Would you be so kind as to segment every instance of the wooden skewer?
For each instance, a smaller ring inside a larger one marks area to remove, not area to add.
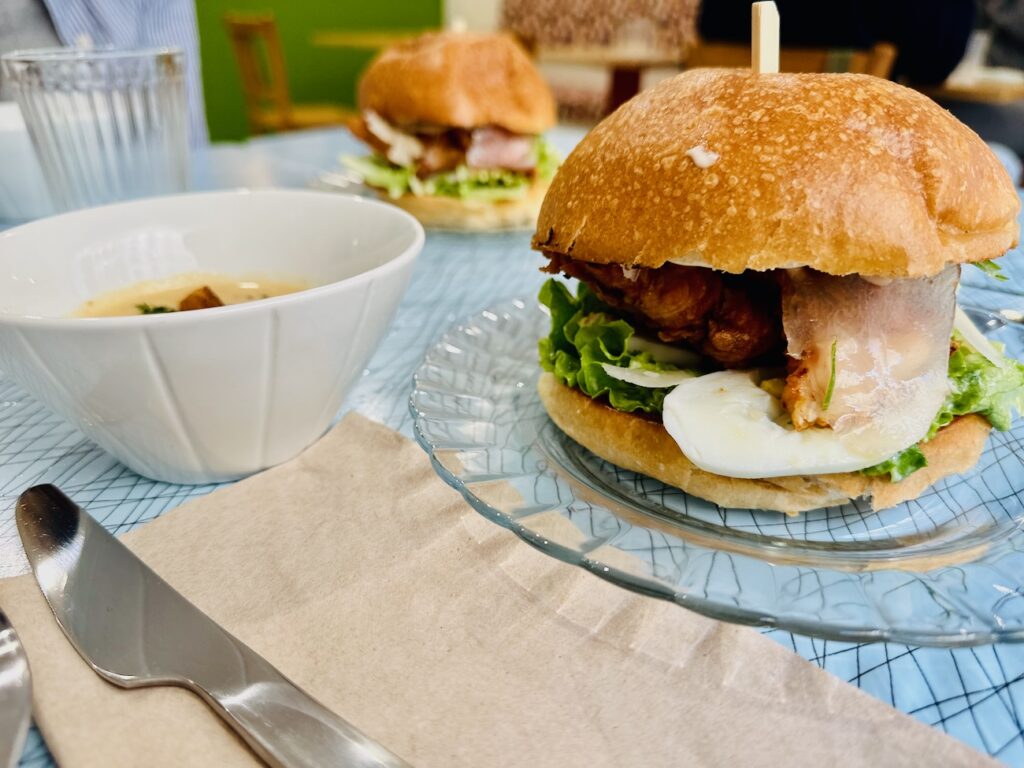
[[[777,6],[773,0],[769,0],[765,2],[756,2],[752,4],[752,69],[755,74],[768,73],[777,73],[779,69],[779,39],[780,21]]]

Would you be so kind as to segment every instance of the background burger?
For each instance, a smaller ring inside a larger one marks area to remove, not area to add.
[[[370,185],[421,220],[426,226],[474,230],[532,227],[550,179],[559,163],[556,154],[541,134],[555,123],[555,104],[549,88],[521,46],[509,36],[460,32],[429,33],[384,50],[369,66],[359,82],[358,101],[361,116],[350,129],[374,151],[370,157],[342,159]]]
[[[942,477],[974,466],[991,427],[1006,429],[1024,401],[1024,368],[981,335],[955,306],[961,263],[997,270],[991,261],[1017,243],[1019,198],[1005,171],[979,137],[926,97],[888,81],[865,76],[832,74],[757,74],[735,70],[692,70],[645,91],[597,126],[567,158],[544,201],[533,244],[551,260],[545,270],[581,280],[575,293],[553,278],[540,293],[551,314],[551,333],[540,342],[541,397],[553,421],[572,438],[614,464],[646,474],[724,506],[796,512],[867,497],[880,509],[914,497]]]

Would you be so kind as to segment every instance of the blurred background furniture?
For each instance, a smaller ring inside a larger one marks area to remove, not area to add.
[[[533,50],[552,83],[563,117],[599,119],[641,91],[648,73],[647,84],[687,67],[706,66],[749,67],[749,10],[737,9],[735,29],[725,26],[715,12],[710,32],[745,38],[740,42],[699,39],[698,22],[705,17],[704,6],[695,0],[675,0],[671,2],[646,2],[642,0],[600,0],[583,3],[572,0],[504,0],[502,24]],[[781,70],[799,72],[859,72],[889,78],[898,54],[894,45],[879,41],[870,46],[812,47],[805,44],[786,48],[781,52]],[[590,115],[579,109],[580,67],[601,68],[608,73],[602,85],[605,99],[589,98]]]
[[[376,51],[390,46],[430,30],[429,28],[419,30],[372,30],[368,31],[358,30],[353,31],[343,30],[321,30],[314,32],[311,38],[311,42],[314,46],[326,48],[341,48]]]
[[[979,14],[965,54],[960,62],[943,84],[924,91],[953,113],[956,117],[970,126],[987,142],[1000,144],[1024,159],[1024,0],[979,0]],[[1016,182],[1024,182],[1018,170]]]
[[[699,0],[504,0],[501,4],[500,26],[516,35],[529,48],[541,50],[544,46],[627,46],[659,51],[681,51],[694,39]]]
[[[867,51],[882,43],[891,43],[899,53],[889,69],[890,78],[926,86],[937,86],[945,80],[964,56],[975,15],[975,0],[833,0],[826,3],[819,0],[776,0],[781,19],[780,42],[783,49],[813,48],[833,51],[852,50]],[[747,47],[750,43],[750,0],[708,0],[702,3],[697,25],[699,38],[706,43],[727,43]],[[834,68],[856,71],[854,66]]]
[[[633,50],[619,46],[555,46],[538,48],[535,53],[542,64],[598,67],[610,71],[610,82],[606,87],[607,95],[601,107],[601,114],[609,114],[642,90],[644,72],[649,70],[666,69],[678,69],[685,61],[685,52],[675,52],[637,49]],[[562,106],[573,90],[555,90],[556,99]]]
[[[996,105],[1005,105],[1024,100],[1024,72],[1019,82],[982,77],[972,81],[948,81],[936,88],[925,89],[926,93],[939,101],[948,100],[975,102]],[[1019,127],[1024,134],[1024,123]]]
[[[326,104],[350,110],[354,109],[357,83],[360,74],[375,53],[374,49],[312,46],[311,39],[318,31],[333,30],[351,33],[404,32],[411,34],[424,29],[441,27],[446,9],[446,0],[390,0],[374,3],[346,2],[325,2],[321,0],[200,0],[194,4],[202,65],[202,82],[207,94],[206,112],[211,138],[216,141],[239,140],[252,134],[237,61],[231,40],[225,29],[224,14],[273,15],[286,69],[289,95],[294,105]],[[463,0],[470,5],[477,1],[485,4],[491,0]],[[111,0],[94,0],[107,3]]]
[[[502,0],[497,23],[522,41],[535,55],[554,92],[562,121],[594,122],[650,84],[678,71],[685,59],[685,52],[696,37],[696,22],[700,0]]]
[[[561,121],[591,125],[637,92],[690,66],[746,66],[749,60],[749,0],[395,0],[378,4],[324,4],[316,0],[205,0],[197,5],[205,80],[212,97],[207,101],[214,138],[236,138],[249,130],[234,55],[222,28],[224,11],[274,12],[283,58],[288,62],[288,93],[297,105],[328,102],[353,110],[359,73],[380,49],[426,30],[462,26],[481,31],[505,30],[517,37],[534,56],[555,93]],[[946,79],[963,57],[974,20],[987,18],[974,5],[992,6],[1001,23],[1008,24],[1006,6],[1023,0],[878,0],[777,0],[782,18],[782,69],[792,71],[837,71],[864,72],[912,84],[947,105],[982,104],[1002,110],[1020,104],[1018,85],[992,78]],[[1000,33],[1004,54],[1011,35]],[[211,19],[215,19],[218,34],[209,33]]]
[[[780,49],[780,72],[845,72],[866,74],[888,79],[898,54],[895,46],[889,43],[881,42],[866,50],[786,47]],[[686,61],[687,67],[750,67],[750,49],[748,45],[708,42],[701,41],[695,44],[689,52]]]
[[[255,134],[342,124],[354,112],[331,104],[292,103],[283,52],[275,18],[272,14],[247,14],[229,13],[224,15],[224,21],[238,65],[250,129]]]
[[[386,3],[324,3],[320,0],[204,0],[195,4],[207,122],[214,141],[241,139],[253,131],[276,130],[288,122],[278,117],[253,126],[233,42],[225,32],[224,14],[274,15],[281,62],[286,62],[285,88],[293,108],[316,103],[330,107],[331,121],[339,119],[334,109],[354,109],[358,76],[379,49],[424,30],[465,24],[471,31],[504,29],[517,36],[537,58],[557,97],[561,121],[592,124],[634,93],[689,66],[747,63],[749,39],[749,0],[390,0]],[[783,68],[793,70],[869,71],[915,86],[945,105],[988,140],[1004,142],[1024,154],[1024,97],[1014,77],[1024,77],[1024,39],[1015,32],[1024,15],[1024,0],[833,0],[777,0],[782,18]],[[984,51],[971,78],[957,70],[975,26],[991,34],[991,51]],[[2,15],[26,0],[0,0],[0,34],[15,29]],[[879,42],[896,46],[896,60],[886,67]],[[198,85],[190,94],[190,103],[200,116],[204,100]],[[792,59],[790,48],[813,48],[819,52],[813,61],[807,52]],[[743,50],[723,59],[723,44]]]

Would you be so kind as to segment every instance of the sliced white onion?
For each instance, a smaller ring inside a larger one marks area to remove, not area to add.
[[[687,368],[703,366],[704,360],[698,353],[635,335],[627,341],[626,351],[632,353],[645,352],[649,354],[658,362]]]
[[[658,372],[637,368],[627,368],[605,363],[601,366],[610,377],[642,387],[655,389],[675,387],[681,382],[694,377],[695,373],[688,371],[668,371]]]
[[[369,131],[388,146],[386,154],[388,160],[400,166],[409,165],[423,154],[424,150],[423,144],[414,136],[403,132],[392,126],[373,110],[366,110],[362,115]]]
[[[995,365],[1002,368],[1006,366],[1006,358],[974,324],[966,313],[957,304],[954,321],[954,329],[960,333],[969,345]]]

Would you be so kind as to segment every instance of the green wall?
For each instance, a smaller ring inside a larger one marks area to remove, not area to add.
[[[314,47],[311,42],[313,32],[323,30],[371,30],[418,29],[441,26],[443,0],[196,0],[207,119],[212,141],[243,139],[248,133],[239,75],[222,19],[224,12],[272,12],[276,17],[284,51],[293,101],[324,101],[353,106],[356,80],[373,52]]]

